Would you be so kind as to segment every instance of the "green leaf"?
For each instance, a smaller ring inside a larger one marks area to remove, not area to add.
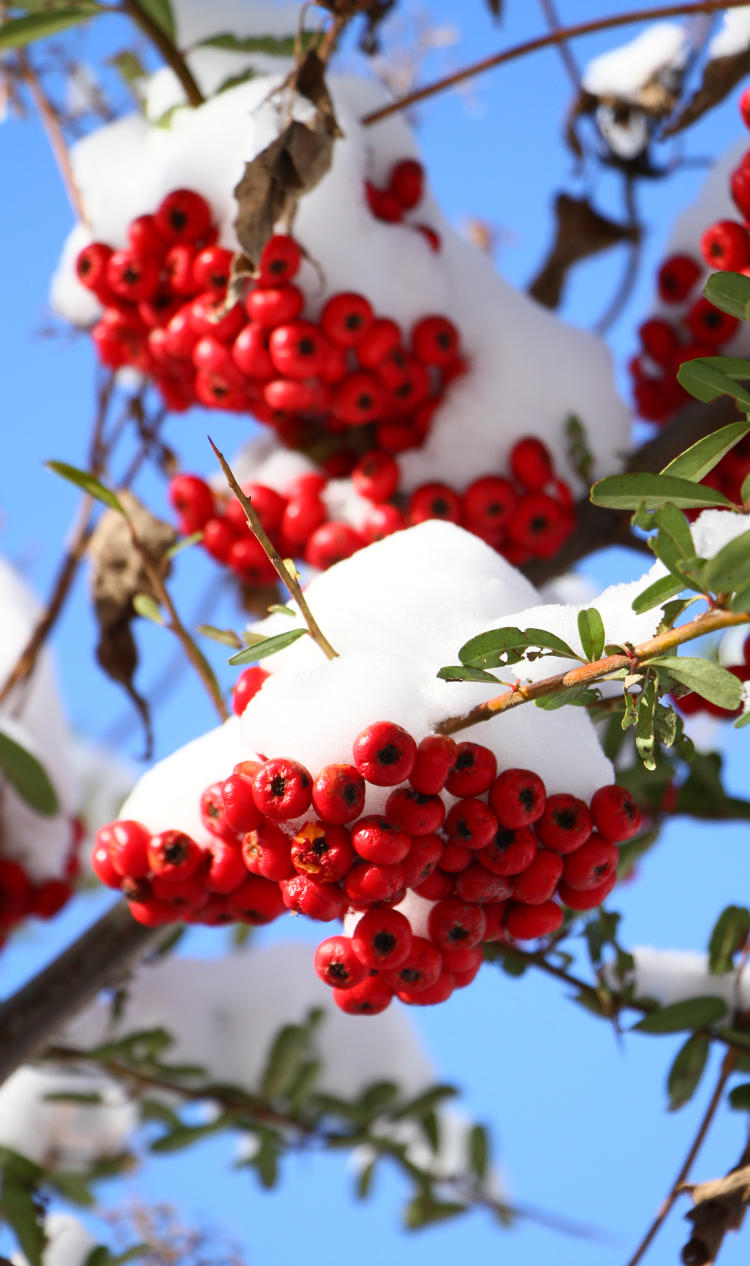
[[[486,1176],[489,1162],[489,1142],[486,1129],[480,1124],[474,1124],[469,1131],[467,1139],[468,1162],[470,1170],[476,1179],[481,1182]]]
[[[750,279],[742,274],[731,272],[717,272],[708,277],[703,288],[703,294],[715,307],[743,321],[750,321]]]
[[[600,614],[594,607],[578,612],[578,630],[585,656],[589,662],[593,662],[601,658],[605,642],[605,636],[604,625]]]
[[[392,1114],[395,1121],[408,1117],[420,1118],[446,1100],[454,1097],[459,1093],[455,1086],[447,1084],[439,1084],[421,1093],[401,1107],[396,1113]]]
[[[478,635],[467,642],[459,649],[459,660],[466,666],[481,668],[503,667],[520,661],[528,650],[537,648],[550,651],[568,658],[581,659],[561,638],[547,630],[532,628],[524,630],[510,626]]]
[[[732,504],[721,492],[698,485],[687,479],[642,472],[643,473],[623,474],[604,478],[593,485],[590,498],[593,504],[606,508],[621,510],[635,510],[642,504],[648,509],[658,509],[669,502],[680,508],[725,507]]]
[[[234,52],[257,53],[288,58],[294,56],[295,50],[295,36],[278,37],[269,35],[240,38],[228,32],[215,35],[201,41],[197,46],[215,48]]]
[[[726,593],[741,589],[750,583],[750,530],[731,540],[711,559],[705,563],[701,571],[701,579],[707,589],[714,593]]]
[[[285,633],[262,639],[229,658],[228,663],[232,665],[241,665],[254,662],[274,654],[292,644],[308,632],[306,628],[296,628]]]
[[[750,724],[750,710],[745,710],[741,716],[734,722],[733,727],[735,729],[742,729]]]
[[[0,730],[0,773],[27,804],[36,812],[43,816],[54,816],[60,809],[57,793],[46,771],[36,757],[7,734]]]
[[[159,1154],[179,1150],[200,1141],[206,1137],[227,1127],[230,1122],[231,1118],[222,1115],[212,1121],[202,1125],[194,1126],[181,1125],[153,1141],[150,1146],[151,1152]]]
[[[633,1027],[633,1031],[659,1035],[683,1031],[709,1028],[726,1015],[727,1007],[723,999],[713,996],[697,996],[670,1005],[648,1014]]]
[[[242,647],[242,642],[238,635],[233,631],[229,629],[224,630],[210,625],[202,624],[197,627],[196,631],[203,636],[222,644],[234,648],[238,648]]]
[[[369,1118],[381,1115],[390,1107],[398,1097],[399,1087],[395,1081],[383,1079],[368,1084],[357,1101],[357,1108],[360,1115]]]
[[[742,686],[737,677],[726,669],[715,663],[698,657],[682,656],[662,656],[648,661],[649,667],[663,668],[678,682],[698,694],[721,707],[731,710],[736,709],[741,704]]]
[[[98,5],[81,4],[50,12],[34,14],[6,21],[0,27],[0,49],[23,47],[34,41],[54,34],[80,24],[102,10]]]
[[[741,948],[750,932],[750,908],[731,905],[723,910],[716,922],[711,933],[709,944],[709,971],[715,974],[724,974],[734,970],[733,955]]]
[[[172,43],[176,43],[176,29],[174,17],[170,0],[139,0],[140,7],[144,10],[154,23],[169,38]]]
[[[662,470],[659,474],[700,481],[715,467],[724,455],[728,452],[746,435],[750,432],[750,423],[746,420],[732,423],[705,436],[675,458]],[[742,279],[750,285],[750,279]]]
[[[358,1199],[363,1199],[368,1196],[372,1188],[376,1164],[378,1157],[376,1156],[367,1162],[360,1170],[358,1174],[355,1189],[355,1193]]]
[[[179,540],[165,552],[164,558],[171,559],[184,550],[202,541],[203,537],[203,531],[199,530]]]
[[[658,580],[652,584],[634,599],[631,605],[634,612],[640,614],[662,604],[669,599],[681,593],[686,587],[686,580],[669,575]]]
[[[262,1140],[257,1153],[253,1161],[254,1167],[257,1171],[261,1186],[266,1190],[271,1190],[276,1184],[278,1177],[278,1150],[274,1139],[270,1136],[265,1136]]]
[[[273,604],[268,607],[268,614],[282,614],[291,618],[296,618],[298,613],[292,608],[286,605],[280,604]]]
[[[454,1217],[466,1211],[466,1205],[457,1202],[439,1201],[429,1194],[417,1195],[408,1205],[404,1212],[404,1219],[406,1227],[411,1230],[416,1229]]]
[[[693,396],[704,403],[710,402],[722,395],[729,395],[745,408],[750,408],[750,393],[743,388],[737,385],[737,379],[750,379],[750,362],[739,358],[717,356],[697,358],[683,362],[680,366],[677,375],[678,382]]]
[[[747,474],[742,483],[740,493],[740,499],[746,506],[749,500],[750,502],[750,473]]]
[[[485,682],[496,684],[502,684],[499,678],[483,669],[459,665],[445,666],[438,671],[437,678],[448,681],[462,681]]]
[[[30,1266],[42,1266],[42,1255],[48,1239],[45,1233],[41,1204],[35,1196],[33,1188],[26,1183],[12,1167],[6,1167],[3,1171],[0,1204],[3,1218],[12,1229]]]
[[[655,759],[654,755],[655,745],[654,721],[656,704],[656,684],[651,676],[644,682],[637,707],[636,736],[636,749],[646,769],[655,769]]]
[[[694,1033],[687,1039],[678,1052],[669,1071],[667,1082],[667,1090],[669,1098],[669,1111],[676,1111],[687,1103],[692,1097],[699,1083],[705,1067],[710,1047],[710,1039],[707,1034]]]
[[[737,612],[750,612],[750,586],[746,586],[734,594],[729,604],[732,611]]]
[[[58,474],[88,494],[121,514],[125,514],[124,508],[115,494],[101,483],[94,475],[63,462],[57,461],[50,461],[46,463],[47,468]]]
[[[746,1111],[750,1110],[750,1083],[744,1083],[733,1088],[730,1092],[728,1098],[730,1107],[736,1110]]]
[[[536,628],[527,628],[524,632],[525,636],[531,645],[556,652],[567,658],[581,659],[574,650],[562,639],[550,631]]]
[[[84,1208],[94,1207],[96,1203],[96,1198],[91,1190],[90,1181],[84,1174],[74,1171],[54,1170],[45,1174],[45,1182],[51,1186],[67,1200]]]
[[[138,615],[156,624],[161,625],[165,624],[161,609],[157,601],[150,595],[143,593],[138,593],[133,597],[132,604],[135,611]]]
[[[268,1099],[272,1100],[283,1096],[296,1078],[300,1067],[308,1052],[309,1046],[309,1034],[303,1026],[291,1024],[282,1027],[273,1041],[261,1082],[261,1093]]]

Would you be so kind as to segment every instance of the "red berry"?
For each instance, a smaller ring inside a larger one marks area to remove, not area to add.
[[[397,323],[388,318],[376,318],[363,335],[356,345],[356,356],[362,366],[368,369],[373,369],[382,364],[392,351],[401,346],[402,338],[402,332]]]
[[[55,916],[66,905],[72,894],[72,889],[69,883],[60,879],[49,879],[36,886],[33,891],[29,913],[38,918],[49,919]]]
[[[313,958],[313,964],[316,974],[329,986],[343,990],[352,988],[370,977],[369,968],[364,965],[357,956],[349,937],[341,935],[327,938],[318,945]]]
[[[333,988],[333,998],[338,1007],[348,1014],[357,1015],[372,1015],[381,1013],[389,1006],[393,996],[390,988],[381,976],[370,976],[363,981],[349,988]]]
[[[583,890],[575,888],[563,881],[559,885],[558,894],[562,902],[571,909],[578,911],[585,911],[599,907],[615,886],[617,877],[614,871],[603,882],[596,887]]]
[[[196,257],[196,247],[188,243],[177,243],[169,248],[163,262],[163,271],[166,277],[169,290],[174,294],[184,297],[195,296],[198,289],[195,284],[194,277],[194,265]]]
[[[245,316],[241,304],[237,303],[225,311],[224,298],[208,290],[190,301],[188,308],[189,320],[199,337],[210,336],[218,341],[230,344],[234,341],[245,323]]]
[[[344,877],[343,884],[348,901],[354,908],[363,909],[378,903],[396,903],[404,889],[404,872],[401,864],[383,865],[363,862],[354,865]]]
[[[453,894],[453,876],[440,868],[432,871],[427,878],[412,887],[415,892],[426,899],[433,901],[440,901],[449,897]],[[467,856],[471,856],[469,850],[465,850]]]
[[[685,299],[701,275],[702,269],[700,263],[691,256],[683,255],[670,256],[661,266],[657,276],[657,284],[660,297],[665,303],[679,303]]]
[[[353,766],[344,764],[325,766],[315,778],[312,790],[312,802],[317,812],[324,822],[331,824],[342,824],[353,821],[358,818],[364,806],[366,788],[363,777]]]
[[[750,261],[750,236],[746,227],[735,221],[727,219],[714,222],[703,234],[700,244],[701,253],[708,266],[723,270],[738,271],[746,267]]]
[[[413,887],[424,882],[434,871],[441,860],[444,850],[443,844],[438,834],[431,834],[413,838],[412,845],[403,863],[404,884],[408,887]]]
[[[464,902],[453,897],[436,903],[428,917],[428,934],[433,943],[442,948],[471,947],[478,945],[482,941],[486,924],[485,916],[481,906]]]
[[[462,742],[458,744],[454,763],[445,783],[446,789],[453,795],[464,797],[472,797],[480,795],[489,789],[497,774],[497,759],[491,750],[481,745],[470,742]]]
[[[276,326],[269,338],[268,349],[273,365],[280,375],[296,380],[312,378],[319,373],[325,362],[327,354],[327,344],[317,325],[307,321],[299,320]]]
[[[152,256],[139,254],[132,250],[121,250],[113,253],[107,262],[105,276],[107,285],[114,294],[135,303],[148,299],[156,291],[159,280],[159,264]]]
[[[522,497],[509,527],[510,541],[531,552],[532,556],[546,558],[554,555],[570,534],[573,524],[572,517],[559,503],[546,494],[539,492],[531,492]]]
[[[359,921],[352,937],[352,944],[355,954],[366,967],[377,970],[394,970],[403,965],[409,957],[412,945],[411,927],[405,916],[396,910],[386,907],[378,907],[365,913]]]
[[[440,252],[442,245],[442,241],[440,236],[433,227],[423,223],[419,223],[412,226],[415,230],[417,230],[433,252]]]
[[[251,290],[245,301],[246,314],[260,326],[275,327],[294,320],[302,310],[304,305],[304,296],[296,285],[284,285],[280,286],[268,286]]]
[[[412,936],[410,952],[407,958],[399,968],[388,970],[384,976],[388,984],[394,991],[413,995],[426,989],[437,981],[443,969],[443,959],[440,951],[426,938]]]
[[[616,872],[619,859],[619,854],[615,844],[597,835],[592,835],[589,840],[573,853],[566,857],[563,872],[564,881],[567,886],[579,890],[589,890],[597,888],[607,881]]]
[[[455,883],[455,892],[457,897],[466,902],[494,903],[503,901],[512,895],[514,886],[508,878],[493,873],[477,862],[473,862],[458,874]]]
[[[571,853],[587,840],[593,828],[593,820],[590,812],[584,801],[562,792],[548,797],[543,814],[535,824],[536,833],[540,841],[548,848],[562,854]]]
[[[348,373],[334,388],[331,407],[334,417],[350,426],[360,426],[372,421],[382,413],[384,401],[383,389],[374,374],[365,370]]]
[[[553,465],[551,456],[546,445],[534,437],[528,436],[518,441],[512,449],[509,458],[509,466],[516,480],[528,491],[541,491],[553,475]]]
[[[242,373],[259,382],[268,382],[276,377],[276,371],[268,350],[268,330],[263,326],[251,323],[245,326],[238,334],[232,345],[231,353],[234,363]]]
[[[343,347],[353,347],[362,339],[372,325],[374,318],[372,307],[368,300],[359,293],[342,292],[331,296],[323,307],[320,318],[321,328],[332,342]]]
[[[466,528],[476,534],[491,536],[496,533],[502,534],[512,517],[518,501],[518,494],[509,480],[499,476],[485,476],[476,480],[467,487],[463,495],[463,518]]]
[[[476,853],[476,860],[492,872],[499,875],[516,875],[526,870],[531,863],[537,850],[537,841],[532,831],[527,826],[514,829],[501,827],[496,833],[489,845]]]
[[[364,540],[361,534],[344,522],[330,521],[319,526],[309,538],[305,552],[305,559],[311,566],[323,570],[349,557],[363,547]]]
[[[113,253],[112,248],[104,243],[95,241],[91,243],[78,254],[76,261],[76,273],[79,280],[85,287],[95,293],[106,288],[106,273],[108,263]]]
[[[446,818],[444,831],[447,839],[450,843],[454,842],[473,850],[482,849],[488,846],[495,836],[498,828],[497,818],[494,813],[483,800],[472,798],[463,798],[449,810]]]
[[[355,860],[350,834],[344,826],[311,821],[306,823],[291,842],[291,860],[296,872],[310,875],[322,882],[329,883],[343,878]]]
[[[357,492],[362,496],[376,503],[387,501],[397,489],[399,481],[399,467],[393,457],[377,450],[370,450],[361,457],[352,471],[351,478]]]
[[[223,814],[224,820],[230,831],[242,835],[257,828],[262,823],[262,814],[255,802],[252,779],[242,774],[234,773],[222,783]]]
[[[740,324],[738,319],[718,309],[702,295],[691,307],[686,317],[686,323],[697,342],[707,344],[713,347],[718,347],[727,342],[736,332]]]
[[[422,794],[435,794],[442,790],[456,760],[458,748],[454,740],[447,736],[437,735],[428,735],[419,742],[416,757],[409,779],[414,790]]]
[[[524,872],[516,878],[513,887],[513,900],[529,905],[538,905],[547,901],[554,893],[563,870],[563,862],[560,854],[546,849],[540,849]]]
[[[634,799],[626,789],[615,785],[600,787],[593,795],[590,806],[594,824],[597,830],[605,839],[617,842],[632,838],[639,831],[641,824],[641,813]]]
[[[391,823],[386,817],[370,815],[360,818],[352,829],[351,842],[358,856],[370,862],[388,866],[402,862],[407,855],[411,846],[411,836]]]
[[[750,89],[746,88],[741,95],[738,103],[741,116],[743,121],[748,128],[750,128]]]
[[[654,363],[661,366],[669,366],[679,343],[677,331],[668,321],[656,318],[652,318],[642,323],[638,332],[643,349]]]
[[[450,875],[460,873],[471,863],[474,853],[471,848],[455,839],[445,841],[440,861],[440,870]]]
[[[291,840],[275,822],[263,821],[260,826],[247,832],[242,839],[242,856],[248,870],[266,880],[279,881],[290,878],[296,873],[291,858]]]
[[[201,530],[215,513],[214,495],[206,481],[197,476],[184,474],[175,476],[169,483],[169,501],[180,517],[182,530],[188,534]]]
[[[129,905],[130,915],[138,922],[145,926],[152,927],[162,926],[176,920],[176,915],[174,909],[166,903],[152,896],[141,901],[130,900]]]
[[[255,777],[253,783],[253,794],[256,804],[262,813],[275,820],[282,820],[295,818],[306,812],[310,806],[312,797],[312,778],[308,771],[298,762],[282,758],[276,758],[265,762]]]
[[[410,524],[415,525],[430,519],[441,519],[459,524],[461,517],[461,499],[446,483],[432,482],[420,486],[411,494],[408,505],[407,516]]]
[[[154,216],[150,214],[145,214],[134,218],[130,223],[127,230],[128,241],[131,248],[137,252],[154,255],[159,259],[163,256],[168,246],[167,240],[160,233]]]
[[[355,739],[353,745],[353,762],[359,773],[369,782],[377,786],[395,786],[409,777],[415,764],[417,747],[414,739],[401,727],[391,722],[383,721],[367,726]]]
[[[138,822],[131,820],[118,820],[102,828],[96,835],[96,843],[107,845],[114,870],[124,877],[136,879],[147,876],[150,866],[148,852],[151,836],[147,828]]]
[[[122,878],[119,872],[115,870],[111,860],[108,844],[96,841],[91,854],[91,866],[96,876],[103,884],[114,889],[120,889]]]
[[[381,190],[366,181],[365,186],[365,195],[372,214],[378,219],[391,223],[396,223],[401,220],[404,208],[398,198],[393,194],[385,190]]]
[[[421,163],[412,159],[404,159],[395,164],[391,170],[388,187],[388,192],[395,197],[403,209],[410,210],[417,206],[422,199],[424,187],[424,169]]]
[[[171,907],[177,917],[188,911],[197,911],[206,905],[211,897],[204,885],[203,877],[192,876],[182,879],[171,879],[156,875],[152,881],[152,887],[153,897]]]
[[[561,908],[551,900],[537,905],[527,905],[513,902],[508,906],[505,917],[505,925],[508,932],[514,939],[527,940],[549,935],[560,927],[563,917]]]
[[[148,859],[150,871],[156,876],[173,881],[181,881],[193,877],[201,864],[204,854],[197,842],[186,834],[177,830],[168,830],[152,837],[148,849]]]
[[[360,528],[365,544],[371,544],[407,527],[408,525],[405,517],[397,507],[389,504],[375,506],[361,524]]]
[[[443,367],[454,361],[459,351],[459,334],[454,324],[445,317],[434,315],[423,318],[414,325],[411,334],[411,346],[414,356],[423,364]]]
[[[193,279],[194,289],[198,291],[214,291],[225,294],[229,279],[233,256],[230,250],[212,244],[199,252],[195,257],[193,264]]]
[[[286,907],[317,921],[330,921],[343,917],[346,906],[346,899],[344,894],[336,885],[320,883],[306,875],[296,874],[290,878],[282,881],[279,886],[283,902]]]
[[[243,670],[233,689],[232,698],[232,707],[235,715],[241,716],[250,701],[258,692],[270,674],[255,664]]]
[[[192,242],[204,237],[211,227],[212,221],[211,208],[203,197],[196,192],[188,189],[177,189],[168,194],[159,205],[154,216],[154,225],[158,232],[167,240]]]
[[[250,875],[239,887],[230,893],[227,899],[229,911],[234,919],[253,925],[260,925],[270,923],[282,913],[285,907],[278,884],[258,876]]]
[[[388,797],[385,807],[385,814],[391,822],[413,836],[424,836],[436,832],[441,826],[445,817],[445,805],[439,796],[423,794],[406,787],[398,787]]]
[[[513,828],[528,826],[537,821],[543,813],[546,801],[546,791],[543,781],[532,771],[521,769],[507,769],[497,776],[489,790],[489,802],[496,815],[501,826]]]
[[[302,254],[299,246],[290,236],[282,234],[274,234],[266,243],[261,253],[258,268],[258,278],[261,284],[266,285],[272,284],[281,285],[291,280],[296,275],[301,262]]]
[[[247,869],[244,861],[241,847],[235,843],[218,839],[211,842],[210,849],[211,861],[203,880],[208,893],[227,894],[238,888],[247,879]]]
[[[443,970],[437,980],[431,985],[415,993],[404,990],[398,990],[396,994],[399,1000],[407,1004],[420,1006],[435,1005],[445,1002],[451,995],[455,986],[455,979],[452,973]]]

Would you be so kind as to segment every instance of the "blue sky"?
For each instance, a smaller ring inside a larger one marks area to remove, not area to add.
[[[486,967],[472,987],[455,995],[449,1005],[415,1012],[442,1079],[461,1085],[466,1112],[491,1126],[513,1198],[612,1232],[614,1242],[581,1244],[526,1222],[507,1234],[479,1213],[415,1236],[398,1229],[400,1181],[381,1181],[373,1200],[357,1206],[348,1197],[351,1179],[342,1160],[307,1154],[290,1160],[278,1191],[261,1195],[248,1173],[227,1174],[230,1148],[222,1138],[192,1153],[154,1162],[123,1187],[181,1204],[187,1217],[223,1223],[245,1241],[248,1261],[329,1263],[351,1255],[362,1266],[389,1260],[423,1266],[462,1256],[561,1266],[612,1266],[625,1260],[669,1186],[705,1106],[715,1071],[710,1071],[695,1101],[677,1115],[665,1113],[664,1078],[680,1040],[631,1036],[619,1048],[609,1027],[568,1002],[559,983],[529,973],[519,981]],[[1,545],[42,595],[48,587],[75,502],[75,492],[42,468],[49,457],[83,465],[92,409],[92,351],[85,338],[43,337],[48,278],[72,219],[43,136],[31,119],[7,122],[2,131],[3,190],[1,255],[5,302],[0,309],[5,459],[0,465]],[[609,171],[578,178],[559,140],[570,87],[556,51],[550,50],[477,78],[468,97],[445,93],[418,110],[419,132],[432,185],[448,216],[458,224],[472,215],[499,228],[498,265],[511,280],[523,285],[537,268],[551,234],[551,201],[557,189],[590,193],[608,214],[621,215],[619,179]],[[730,901],[748,901],[747,828],[730,824],[698,830],[685,820],[673,822],[635,880],[619,894],[624,943],[702,949],[718,912]],[[123,751],[134,757],[140,749],[120,693],[92,667],[93,626],[86,612],[85,577],[80,577],[54,640],[69,714],[82,731],[95,737],[123,732]],[[494,25],[486,5],[431,0],[421,8],[437,22],[460,26],[460,45],[429,59],[425,74],[441,73],[543,29],[538,6],[506,0],[503,27]],[[621,372],[634,346],[634,328],[646,313],[652,279],[671,221],[696,188],[703,174],[693,167],[640,189],[647,231],[641,280],[610,341]],[[4,979],[9,988],[92,918],[100,899],[89,899],[67,913],[46,939],[34,932],[4,954]],[[157,720],[157,751],[162,754],[212,722],[199,687],[184,673]],[[565,313],[573,322],[592,325],[619,279],[624,260],[614,251],[611,260],[583,265],[571,283]],[[723,1111],[696,1167],[699,1178],[715,1177],[733,1164],[743,1145],[743,1118]],[[742,132],[732,103],[716,112],[688,136],[684,151],[697,159],[723,152]],[[192,617],[214,573],[195,555],[178,575],[177,602]],[[641,559],[619,550],[587,560],[585,571],[603,584],[641,574]],[[174,418],[167,437],[205,469],[205,419],[192,415]],[[145,691],[173,660],[161,629],[140,632]],[[728,742],[728,782],[737,795],[746,791],[747,731]],[[686,1235],[677,1212],[646,1261],[671,1264]],[[559,0],[560,15],[569,23],[596,17],[603,7],[588,0]],[[215,442],[231,450],[237,440],[237,419],[210,419]],[[612,32],[574,46],[581,62],[622,38]],[[740,1239],[731,1239],[721,1253],[722,1266],[737,1266],[748,1258]],[[162,486],[146,478],[142,494],[159,513],[166,510]],[[190,945],[199,954],[219,953],[218,937],[201,932]],[[223,596],[210,621],[233,609]],[[85,37],[93,53],[110,36]],[[211,656],[227,681],[221,649]],[[538,349],[538,370],[548,372],[543,348]]]

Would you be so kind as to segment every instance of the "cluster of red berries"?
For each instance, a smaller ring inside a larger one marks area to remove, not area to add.
[[[742,709],[741,705],[734,709],[723,708],[716,704],[691,691],[675,699],[675,705],[679,711],[685,715],[691,715],[701,713],[723,719],[740,716]],[[742,683],[750,681],[750,636],[744,641],[743,652],[743,663],[738,665],[726,665],[727,670],[733,674]],[[236,689],[241,685],[239,680]]]
[[[408,1004],[437,1004],[474,978],[483,960],[482,945],[497,940],[528,940],[553,933],[563,922],[563,905],[580,912],[597,907],[615,885],[619,843],[637,833],[641,815],[629,792],[614,785],[598,788],[589,803],[566,793],[548,795],[541,779],[529,769],[498,769],[495,753],[481,745],[432,734],[417,743],[405,729],[389,721],[368,725],[353,741],[351,764],[328,764],[314,776],[295,759],[277,758],[240,762],[226,780],[210,785],[201,795],[200,812],[209,841],[202,845],[182,831],[170,830],[153,835],[138,821],[117,821],[99,831],[91,863],[101,881],[125,894],[136,919],[150,926],[177,921],[217,925],[233,922],[267,924],[287,909],[324,922],[359,915],[352,936],[330,936],[319,945],[313,962],[318,975],[334,989],[335,1002],[348,1013],[381,1012],[395,995]],[[399,905],[410,891],[425,899],[425,935],[417,935]],[[367,785],[390,790],[381,814],[364,814]]]
[[[22,863],[6,857],[0,857],[0,949],[5,943],[8,935],[28,918],[52,919],[66,905],[72,894],[74,881],[79,873],[78,849],[83,835],[83,827],[79,820],[74,819],[71,824],[71,843],[66,860],[62,877],[36,881],[29,875]]]
[[[376,219],[389,223],[404,223],[406,214],[419,207],[424,191],[424,168],[417,160],[403,159],[392,166],[385,188],[380,188],[369,181],[365,181],[365,194],[369,208]],[[439,251],[442,244],[439,234],[430,226],[424,223],[408,221],[409,226],[422,234],[432,250]]]
[[[553,461],[544,443],[528,436],[516,443],[509,457],[510,478],[494,473],[477,478],[459,494],[446,483],[435,481],[421,485],[409,495],[399,491],[400,469],[394,456],[374,449],[364,453],[349,472],[355,490],[372,505],[357,529],[342,519],[331,519],[323,496],[328,480],[324,473],[309,473],[295,479],[280,492],[262,483],[246,483],[242,489],[250,498],[263,527],[282,557],[302,558],[320,571],[394,532],[429,519],[441,519],[459,524],[484,540],[517,566],[534,557],[552,557],[571,533],[575,522],[575,507],[567,484],[555,476]],[[231,568],[245,584],[260,586],[275,582],[275,572],[263,549],[249,529],[240,502],[223,494],[217,495],[202,477],[182,473],[171,480],[169,494],[183,533],[202,532],[202,546],[217,561]]]
[[[717,355],[739,328],[739,320],[716,308],[695,290],[706,270],[750,273],[750,153],[749,149],[731,174],[729,187],[732,199],[742,220],[721,219],[708,226],[700,240],[699,248],[702,261],[693,255],[680,254],[669,257],[661,266],[657,275],[658,296],[671,310],[672,318],[652,317],[638,328],[641,348],[630,364],[635,404],[642,419],[661,425],[669,421],[689,397],[674,377],[684,360]],[[746,90],[740,100],[740,114],[750,129],[750,90]]]

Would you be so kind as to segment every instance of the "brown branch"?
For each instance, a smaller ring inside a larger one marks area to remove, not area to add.
[[[37,111],[54,157],[71,206],[78,220],[89,229],[90,223],[81,194],[73,170],[70,156],[58,115],[47,96],[26,52],[20,49],[16,55],[17,74],[21,81],[26,84]]]
[[[207,438],[218,460],[229,486],[245,512],[249,528],[261,545],[281,580],[297,603],[311,637],[322,650],[328,659],[336,658],[337,654],[320,629],[305,599],[296,575],[287,565],[265,531],[250,499],[243,491],[225,458],[210,437]]]
[[[695,1137],[667,1196],[660,1207],[654,1220],[633,1254],[627,1262],[627,1266],[637,1266],[655,1237],[675,1202],[704,1141],[720,1103],[726,1084],[734,1069],[736,1061],[736,1052],[729,1049],[723,1059],[718,1080]]]
[[[558,29],[477,61],[462,69],[433,82],[363,116],[360,121],[363,125],[368,126],[487,70],[550,46],[562,44],[566,40],[641,21],[716,12],[720,10],[742,7],[747,4],[747,0],[699,0],[699,2],[653,6],[623,14],[613,15]]]
[[[170,38],[154,20],[138,0],[123,0],[119,10],[129,16],[147,37],[159,52],[167,65],[171,68],[184,90],[188,103],[193,107],[198,107],[204,104],[205,99],[183,55]]]
[[[632,654],[613,654],[536,682],[509,687],[505,692],[476,706],[467,713],[445,719],[435,727],[438,733],[452,734],[514,708],[561,691],[592,684],[624,670],[635,673],[654,658],[665,654],[683,644],[707,634],[750,623],[750,613],[714,609],[705,612],[688,623],[655,636],[632,648]]]
[[[631,295],[639,274],[643,233],[642,227],[638,219],[635,197],[635,181],[629,173],[624,176],[625,186],[625,202],[627,214],[627,222],[632,234],[628,244],[626,265],[620,282],[615,293],[604,312],[593,327],[593,332],[600,337],[604,336],[619,318]]]
[[[567,43],[563,40],[559,45],[560,56],[576,93],[581,91],[581,78],[579,69],[575,59]],[[561,30],[561,24],[553,0],[538,0],[551,32],[557,32]]]

